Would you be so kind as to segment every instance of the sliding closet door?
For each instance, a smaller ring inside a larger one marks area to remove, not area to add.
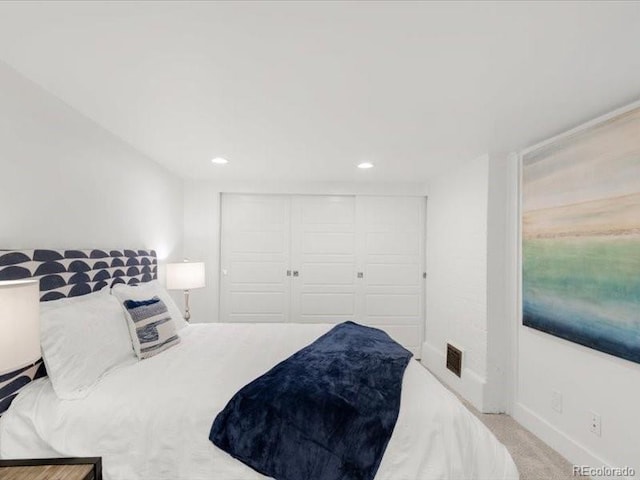
[[[384,329],[395,339],[418,356],[421,348],[424,320],[424,296],[425,288],[423,276],[425,261],[424,233],[425,229],[425,199],[418,197],[364,197],[358,197],[359,224],[358,248],[360,260],[360,269],[363,274],[359,298],[360,304],[358,309],[361,313],[359,320],[364,324]]]
[[[356,290],[357,286],[356,265],[356,198],[352,196],[294,196],[292,200],[292,261],[293,275],[291,279],[291,319],[296,322],[313,323],[337,323],[349,320],[356,321]]]
[[[425,199],[420,197],[231,195],[226,193],[222,198],[222,211],[220,319],[224,322],[272,322],[337,323],[349,320],[381,328],[406,347],[419,354],[422,341],[424,317],[424,257]]]
[[[289,196],[265,195],[230,195],[224,194],[222,198],[220,313],[222,322],[285,322],[289,320],[290,285],[286,272],[290,264],[290,200]]]

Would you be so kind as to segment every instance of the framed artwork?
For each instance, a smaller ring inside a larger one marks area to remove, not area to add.
[[[522,157],[522,300],[524,325],[591,348],[635,362],[640,363],[640,106],[600,122],[567,134],[524,153]]]

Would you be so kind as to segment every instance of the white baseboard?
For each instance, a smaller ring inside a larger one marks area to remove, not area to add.
[[[585,465],[595,467],[610,466],[613,464],[608,462],[592,452],[582,445],[577,441],[558,429],[538,414],[532,410],[520,403],[516,402],[513,409],[513,418],[531,432],[563,456],[574,465]],[[592,479],[606,480],[615,478],[606,476],[596,476]]]
[[[467,368],[463,368],[461,378],[446,368],[446,360],[444,354],[433,346],[425,342],[422,346],[422,350],[421,363],[429,370],[440,380],[472,404],[476,408],[483,413],[484,409],[484,391],[486,384],[486,380]]]

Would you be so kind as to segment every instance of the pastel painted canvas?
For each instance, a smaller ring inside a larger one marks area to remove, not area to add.
[[[523,324],[579,344],[632,361],[640,363],[640,107],[631,111],[532,151],[523,156],[522,207]]]

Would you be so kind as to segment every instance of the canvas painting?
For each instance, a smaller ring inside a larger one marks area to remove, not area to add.
[[[523,324],[576,343],[635,362],[640,363],[640,107],[596,125],[567,136],[525,154],[522,160],[522,212]]]

